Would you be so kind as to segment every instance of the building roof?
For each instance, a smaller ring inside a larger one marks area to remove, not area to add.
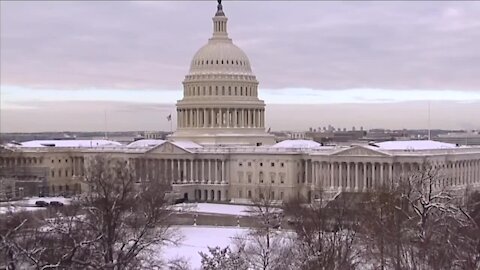
[[[380,149],[387,150],[423,150],[444,149],[448,149],[458,147],[454,144],[446,143],[436,141],[428,140],[412,140],[408,141],[387,141],[373,144]]]
[[[129,148],[139,148],[150,147],[154,147],[162,144],[166,141],[165,140],[151,139],[141,139],[143,140],[138,140],[131,143],[126,146]]]
[[[190,149],[203,148],[202,146],[194,142],[190,141],[172,141],[171,143],[181,148],[186,149]]]
[[[321,144],[311,140],[285,140],[283,141],[278,143],[272,146],[272,148],[312,148],[319,147],[322,145]]]
[[[119,142],[108,140],[35,140],[23,142],[15,147],[62,147],[73,148],[84,147],[89,148],[93,147],[116,146],[122,146]]]

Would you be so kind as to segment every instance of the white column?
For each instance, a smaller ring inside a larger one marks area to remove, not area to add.
[[[207,122],[208,116],[207,111],[204,107],[202,110],[203,118],[203,126],[204,128],[207,127]]]
[[[312,185],[315,185],[316,180],[315,177],[315,163],[312,159],[311,164],[311,181]]]
[[[226,176],[226,171],[225,160],[222,160],[221,165],[221,180],[222,184],[225,184],[226,183],[225,174]]]
[[[218,178],[218,161],[216,158],[214,161],[214,182],[218,184],[220,182]]]
[[[394,163],[389,163],[389,183],[390,187],[393,187],[393,169]]]
[[[367,187],[367,163],[365,162],[363,162],[364,171],[363,172],[363,190],[366,191]]]
[[[333,189],[334,187],[334,162],[331,162],[330,165],[330,188]]]
[[[375,186],[376,181],[375,172],[376,170],[375,169],[376,167],[374,162],[372,163],[371,164],[372,172],[372,176],[371,187],[374,188]]]
[[[211,175],[211,170],[212,172],[211,167],[211,161],[209,158],[208,163],[208,178],[207,182],[211,184],[213,183]]]
[[[174,175],[174,160],[172,159],[170,159],[171,163],[171,181],[172,183],[176,183]]]
[[[359,170],[358,166],[358,162],[355,162],[355,191],[358,191],[359,189],[359,173],[358,175]]]
[[[235,128],[237,128],[237,109],[235,109],[234,108],[232,117],[233,123],[232,127],[233,126]]]
[[[216,109],[212,108],[210,110],[211,113],[209,114],[211,114],[210,125],[211,128],[215,127],[215,110]]]
[[[194,161],[192,158],[190,161],[190,178],[189,182],[192,183],[194,182]]]
[[[380,185],[383,186],[385,182],[384,179],[384,164],[382,161],[380,168]]]
[[[265,111],[263,108],[261,111],[261,127],[265,127]]]
[[[341,161],[338,166],[339,170],[339,182],[338,180],[339,185],[338,188],[339,190],[344,189],[343,176],[343,166]]]
[[[350,162],[347,162],[347,188],[350,192],[351,186],[351,179],[350,166],[351,166]]]
[[[178,173],[177,178],[178,182],[182,182],[181,171],[181,166],[180,159],[177,159],[177,175]]]
[[[304,160],[304,179],[305,183],[308,183],[308,175],[307,175],[308,161],[306,160]]]
[[[202,164],[201,171],[202,179],[200,180],[204,183],[206,182],[205,179],[206,179],[205,174],[205,163],[204,159],[202,159],[201,164]]]

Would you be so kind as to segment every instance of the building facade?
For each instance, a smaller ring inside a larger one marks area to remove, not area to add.
[[[88,159],[101,155],[126,159],[134,166],[138,183],[155,181],[170,186],[173,191],[190,200],[244,203],[266,196],[274,200],[281,201],[301,197],[311,201],[326,195],[331,199],[343,192],[364,192],[382,185],[390,185],[428,164],[442,172],[439,187],[461,190],[470,187],[475,189],[480,187],[480,147],[465,146],[429,141],[402,141],[343,146],[324,146],[311,140],[287,140],[275,144],[273,136],[265,132],[265,103],[258,99],[258,82],[252,71],[249,60],[243,51],[233,44],[227,33],[227,19],[220,4],[213,19],[213,36],[194,56],[184,82],[184,98],[177,102],[177,131],[166,140],[150,139],[139,140],[126,145],[104,140],[89,141],[77,140],[47,141],[32,141],[19,144],[9,144],[0,148],[0,169],[4,171],[24,169],[42,171],[46,181],[47,193],[54,195],[78,193],[85,189],[84,179]]]

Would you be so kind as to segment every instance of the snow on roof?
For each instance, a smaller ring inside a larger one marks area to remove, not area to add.
[[[387,141],[374,144],[381,149],[388,150],[424,150],[441,149],[456,148],[456,145],[454,144],[440,142],[429,140],[413,140],[409,141]]]
[[[138,140],[131,143],[126,146],[129,148],[137,148],[152,147],[160,145],[166,142],[165,141],[165,140],[147,139],[141,139],[143,140]]]
[[[202,148],[202,146],[198,144],[191,141],[171,141],[171,143],[181,148],[185,149],[198,148]]]
[[[35,140],[31,141],[22,142],[20,147],[94,147],[115,146],[122,146],[119,142],[107,140]]]
[[[278,143],[272,146],[274,148],[313,148],[321,146],[321,144],[314,141],[308,140],[285,140],[283,141]]]

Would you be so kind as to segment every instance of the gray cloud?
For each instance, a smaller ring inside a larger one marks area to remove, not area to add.
[[[318,89],[341,89],[363,87],[394,89],[427,89],[480,90],[480,2],[313,2],[282,1],[276,2],[224,2],[224,9],[229,19],[229,32],[234,41],[247,52],[262,86],[268,88],[303,87]],[[191,58],[195,52],[211,35],[211,19],[215,10],[215,2],[63,2],[1,2],[1,84],[72,89],[88,87],[107,88],[128,88],[179,89]]]

